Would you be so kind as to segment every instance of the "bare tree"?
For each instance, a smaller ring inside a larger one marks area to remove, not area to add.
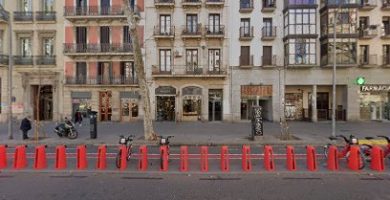
[[[132,39],[132,44],[134,53],[135,67],[136,72],[138,76],[140,91],[141,95],[143,99],[144,119],[144,136],[146,140],[156,140],[156,135],[154,131],[152,117],[151,113],[150,96],[150,92],[148,87],[144,68],[144,64],[142,56],[142,53],[139,41],[139,38],[137,30],[137,26],[139,22],[139,16],[135,14],[135,8],[132,8],[129,0],[123,0],[123,4],[126,5],[124,11],[127,18],[127,21]]]

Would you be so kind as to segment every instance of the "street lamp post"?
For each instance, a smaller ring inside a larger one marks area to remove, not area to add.
[[[333,66],[332,85],[332,90],[333,95],[332,96],[332,137],[335,137],[336,135],[336,54],[336,22],[337,24],[336,20],[338,19],[338,12],[341,7],[342,3],[340,1],[338,7],[334,12],[333,29]]]
[[[8,104],[8,137],[9,139],[13,139],[12,120],[12,74],[13,68],[12,70],[13,65],[13,61],[12,42],[12,28],[11,17],[11,13],[5,10],[3,6],[3,5],[0,4],[0,14],[5,17],[7,18],[8,27],[9,37],[9,49],[8,68],[8,95],[9,99]]]

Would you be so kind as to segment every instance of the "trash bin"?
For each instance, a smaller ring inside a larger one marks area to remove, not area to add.
[[[258,136],[263,136],[263,117],[262,119],[263,112],[263,108],[260,106],[254,106],[252,112],[252,117],[251,122],[252,130],[251,135],[253,140],[255,140],[255,137]]]
[[[92,139],[96,139],[97,137],[97,112],[95,111],[91,111],[89,112],[90,122],[90,138]]]

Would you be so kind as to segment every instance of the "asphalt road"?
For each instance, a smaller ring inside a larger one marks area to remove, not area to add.
[[[102,199],[106,200],[113,199],[168,199],[172,200],[199,199],[219,199],[224,200],[255,199],[259,200],[276,199],[285,200],[303,199],[330,200],[328,199],[381,200],[390,199],[390,174],[377,175],[357,174],[323,174],[303,173],[259,174],[255,176],[251,174],[224,175],[176,174],[156,174],[110,173],[24,173],[19,172],[15,173],[0,173],[0,200],[32,199],[49,200],[81,199],[85,200],[94,199]]]

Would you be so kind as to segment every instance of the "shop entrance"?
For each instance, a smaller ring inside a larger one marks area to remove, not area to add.
[[[175,119],[175,97],[173,96],[157,96],[157,115],[156,117],[157,121],[174,121]]]
[[[112,102],[111,104],[112,99],[112,95],[111,91],[102,91],[104,92],[99,92],[99,102],[100,120],[103,121],[111,121],[112,111]]]
[[[211,89],[213,90],[209,90],[209,121],[222,121],[223,108],[222,104],[223,94],[223,90],[221,89]]]
[[[329,118],[329,93],[325,92],[321,92],[317,93],[317,110],[318,120],[328,120]]]
[[[53,116],[53,93],[52,86],[50,85],[44,85],[39,87],[38,85],[33,85],[32,88],[32,98],[33,106],[32,104],[34,115],[34,119],[38,119],[38,115],[39,116],[39,120],[52,120]],[[39,97],[39,106],[37,103]],[[40,87],[40,92],[38,92],[38,91]]]

